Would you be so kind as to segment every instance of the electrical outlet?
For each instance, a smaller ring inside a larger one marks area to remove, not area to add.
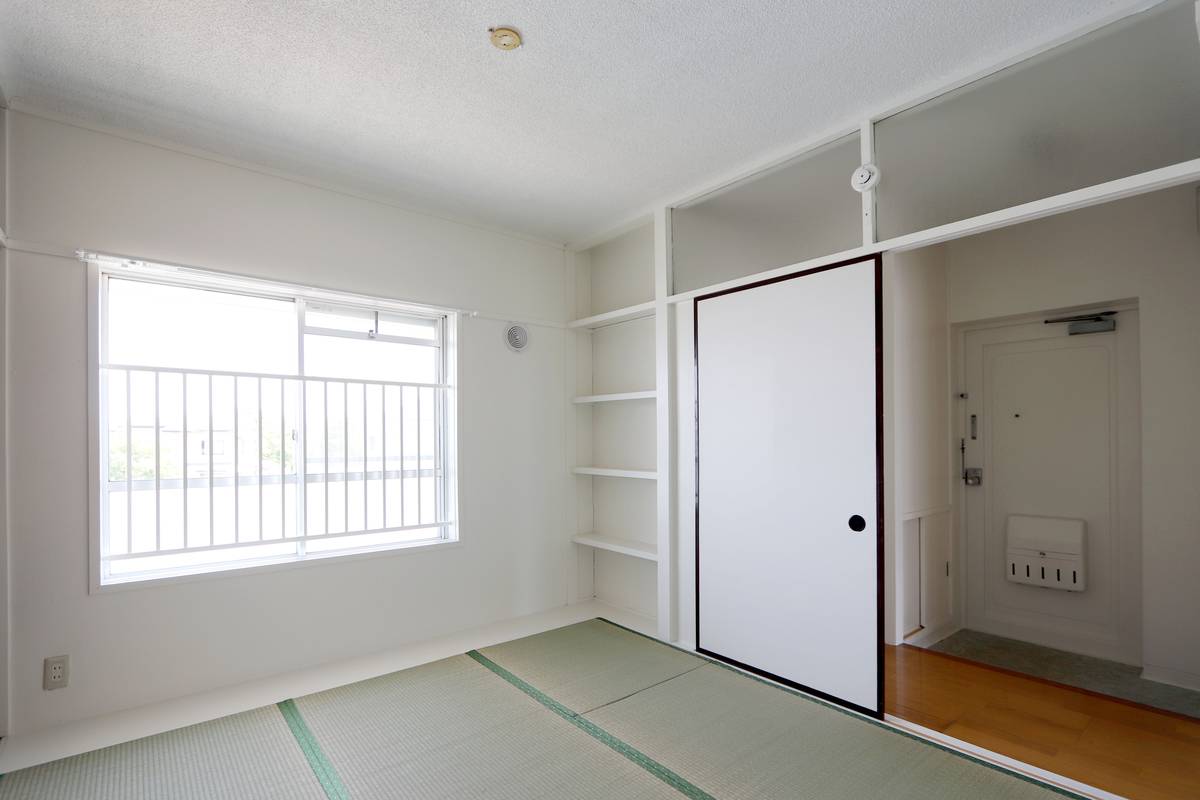
[[[69,679],[69,656],[61,655],[44,659],[43,680],[43,689],[48,691],[67,687]]]

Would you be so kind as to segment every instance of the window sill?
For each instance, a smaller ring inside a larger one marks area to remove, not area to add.
[[[392,557],[454,549],[462,545],[461,537],[448,539],[397,544],[389,544],[347,552],[337,552],[325,554],[310,554],[304,557],[287,557],[268,561],[248,562],[243,566],[233,565],[214,570],[181,573],[150,577],[134,577],[101,583],[98,576],[94,575],[89,588],[89,595],[97,595],[185,583],[236,578],[244,576],[323,565],[340,564],[364,559]]]

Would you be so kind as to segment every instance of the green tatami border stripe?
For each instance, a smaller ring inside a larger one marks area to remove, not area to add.
[[[921,743],[982,766],[1040,787],[1057,794],[1077,800],[1089,800],[1086,796],[1065,788],[955,749],[882,721],[867,716],[792,688],[744,671],[700,653],[687,650],[603,617],[595,617],[603,622],[646,639],[651,642],[678,650],[695,656],[728,671],[825,707],[887,731]]]
[[[320,747],[293,700],[289,699],[276,704],[329,800],[349,800],[349,796],[336,771]]]
[[[626,758],[692,800],[716,800],[712,796],[663,765],[568,708],[491,660],[475,649],[466,654],[480,664],[578,728]]]

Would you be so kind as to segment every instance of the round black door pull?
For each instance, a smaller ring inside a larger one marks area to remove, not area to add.
[[[861,515],[854,515],[850,517],[848,524],[851,530],[855,532],[860,532],[866,529],[866,521]]]

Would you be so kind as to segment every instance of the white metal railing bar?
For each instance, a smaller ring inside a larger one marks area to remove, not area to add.
[[[363,527],[366,528],[369,524],[369,481],[366,476],[369,454],[368,434],[369,430],[368,421],[368,393],[365,385],[362,390],[363,410],[363,454],[362,458],[363,472]]]
[[[132,410],[131,393],[132,381],[130,372],[126,372],[126,387],[125,391],[126,409],[126,460],[125,473],[127,489],[126,497],[127,503],[126,518],[127,522],[126,531],[126,552],[132,551],[132,526],[131,522],[132,518],[132,455],[133,451],[132,444]]]
[[[297,449],[299,454],[301,467],[300,472],[307,476],[308,472],[308,441],[307,430],[309,422],[308,411],[308,386],[302,384],[298,412],[299,417]],[[308,510],[308,501],[303,492],[298,492],[296,500],[297,504],[297,516],[300,534],[305,536],[309,533]]]
[[[287,394],[284,381],[280,381],[280,457],[281,483],[280,500],[281,504],[280,529],[282,535],[287,532],[287,493],[285,489],[287,475],[286,400]],[[263,531],[262,516],[263,512],[262,483],[260,478],[259,491],[260,495],[259,506],[260,517],[259,538],[263,539]],[[261,444],[261,423],[260,426],[260,443],[259,466],[260,474],[262,467]],[[298,388],[301,393],[305,389],[301,383]],[[307,465],[297,467],[306,472]]]
[[[262,540],[263,532],[263,379],[259,377],[258,382],[258,537]],[[238,452],[238,444],[235,440],[234,447],[234,452]],[[239,407],[234,406],[234,410]]]
[[[442,448],[445,443],[442,438],[442,427],[438,424],[442,416],[442,403],[438,402],[437,392],[433,394],[433,470],[439,470],[442,466]],[[436,519],[444,514],[441,492],[433,492],[433,518]]]
[[[155,540],[156,550],[161,547],[161,508],[159,486],[161,471],[160,444],[160,406],[159,391],[160,379],[158,373],[155,373],[154,382],[154,399],[155,407],[154,411],[155,427],[154,447],[155,469]],[[127,403],[132,401],[127,398]]]
[[[343,383],[343,400],[342,404],[343,416],[343,462],[344,470],[349,474],[349,404],[348,383]],[[349,488],[350,480],[343,481],[344,494],[343,509],[345,517],[343,531],[349,531]]]
[[[220,377],[235,377],[271,379],[290,381],[325,381],[329,382],[387,386],[398,386],[434,389],[454,389],[453,385],[444,383],[391,381],[371,379],[277,373],[192,369],[163,366],[155,366],[114,363],[101,363],[100,370],[168,373],[194,375],[204,375]]]
[[[183,514],[182,523],[182,534],[184,543],[188,542],[188,503],[189,487],[188,483],[189,471],[188,448],[189,431],[187,417],[188,375],[183,375],[181,381],[181,414],[182,418],[181,425],[183,431],[182,442],[182,456],[183,460],[182,467],[183,482],[182,503]]]
[[[387,527],[387,479],[386,475],[387,469],[387,387],[383,387],[381,391],[380,407],[381,411],[381,451],[383,475],[382,479],[382,518],[384,527]]]
[[[234,378],[232,387],[233,397],[233,474],[235,478],[233,498],[234,510],[234,541],[240,540],[240,488],[238,479],[240,475],[240,466],[239,461],[241,446],[241,441],[239,433],[240,407],[238,402],[239,394],[238,388],[239,380]],[[257,400],[258,404],[258,430],[261,440],[261,378],[259,380]],[[261,457],[259,469],[261,470]],[[213,443],[210,441],[210,449]]]
[[[329,440],[328,381],[323,381],[324,401],[322,413],[324,434],[324,477],[323,481],[324,501],[324,521],[323,534],[328,534],[329,528]]]
[[[403,464],[405,450],[404,445],[404,393],[403,388],[398,390],[399,396],[399,439],[401,462]],[[402,481],[400,493],[400,525],[405,524],[405,500],[404,485]],[[418,461],[418,468],[421,466]]]
[[[418,466],[421,466],[423,455],[421,443],[421,392],[418,388],[416,391],[416,423],[417,445],[417,458]],[[422,501],[423,487],[422,480],[419,476],[417,479],[417,522],[419,523],[423,520],[422,507]]]
[[[400,527],[353,531],[309,537],[297,536],[246,541],[240,541],[187,548],[178,548],[167,550],[151,550],[105,556],[105,561],[120,561],[153,557],[189,554],[297,542],[330,540],[343,538],[385,534],[427,529],[443,529],[455,524],[450,520],[435,522]]]
[[[210,546],[215,540],[215,506],[212,480],[214,461],[214,444],[213,439],[214,425],[213,402],[213,377],[210,373],[207,383],[208,403],[208,436],[207,440],[208,462],[208,474],[210,479],[208,489],[209,512],[208,516],[209,526],[209,542]]]

